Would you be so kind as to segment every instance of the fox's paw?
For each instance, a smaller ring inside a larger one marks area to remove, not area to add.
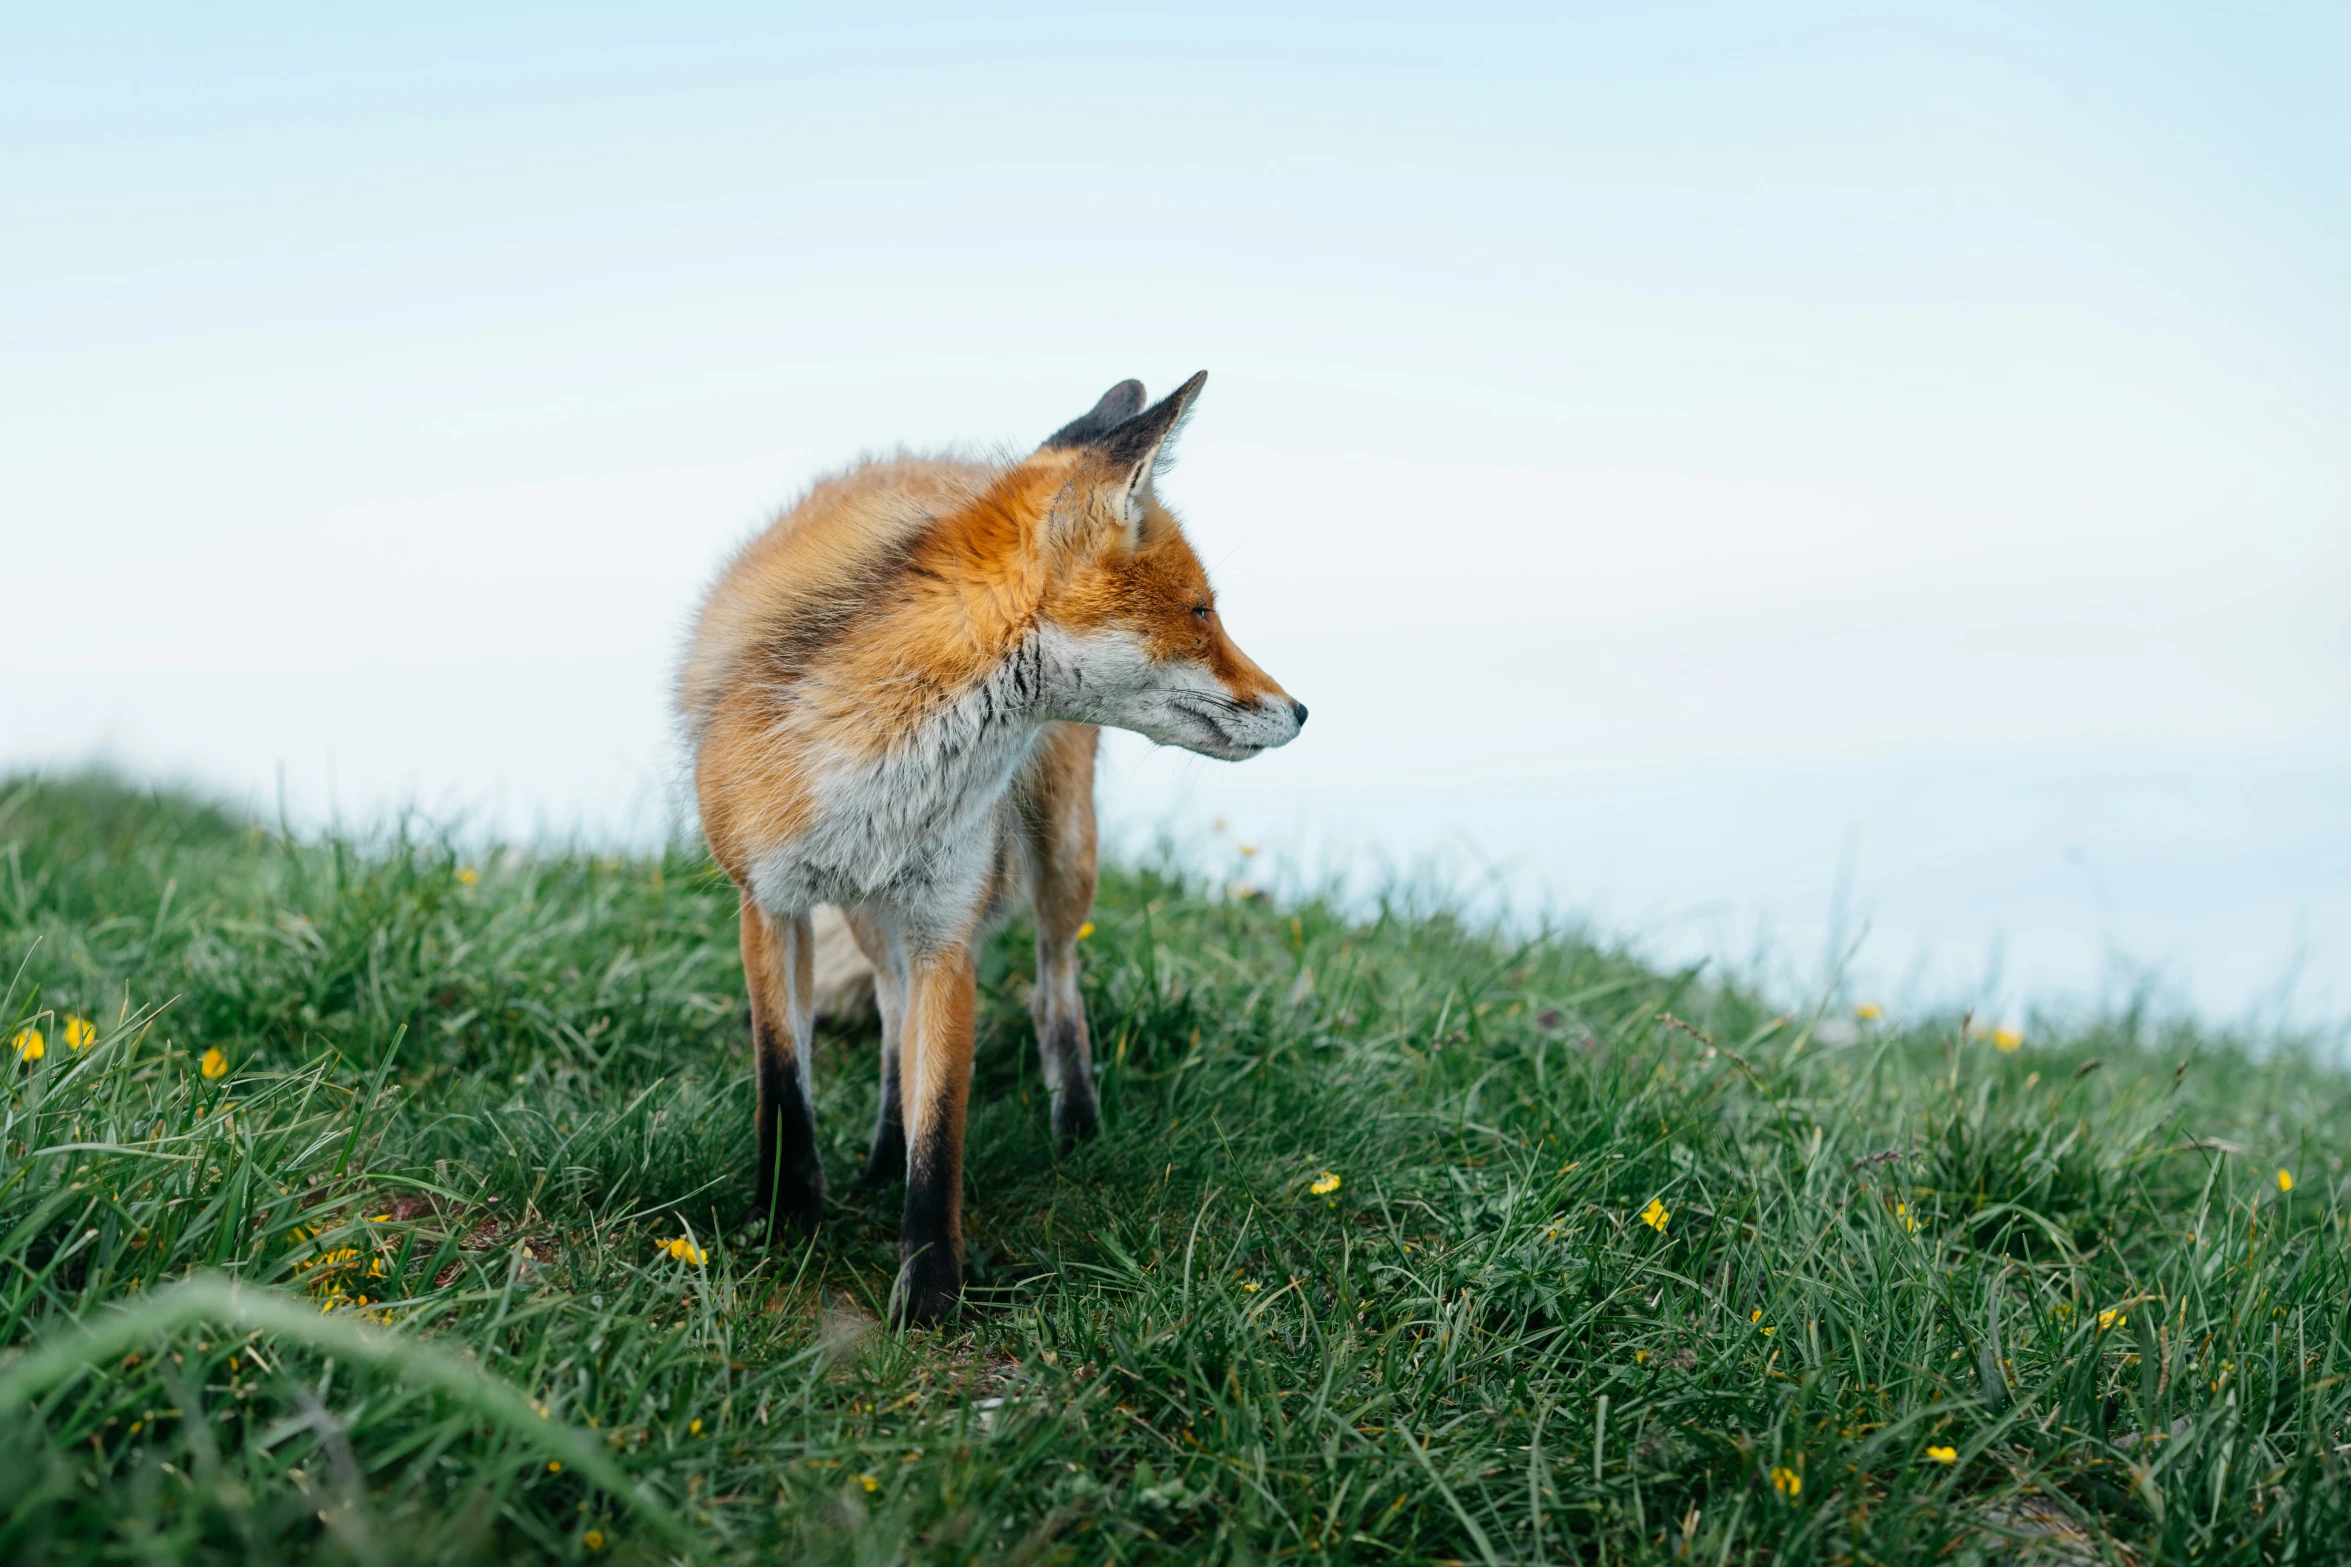
[[[826,1185],[821,1166],[814,1163],[781,1171],[772,1193],[755,1199],[743,1221],[745,1225],[763,1234],[770,1243],[813,1237],[820,1225]]]
[[[960,1266],[950,1250],[943,1243],[916,1249],[910,1242],[901,1246],[905,1254],[891,1306],[892,1323],[903,1328],[937,1325],[953,1314],[960,1300]]]
[[[1096,1088],[1090,1079],[1080,1076],[1070,1085],[1051,1095],[1051,1125],[1056,1141],[1065,1148],[1078,1140],[1092,1139],[1099,1131],[1099,1108]]]
[[[860,1181],[861,1185],[870,1188],[884,1187],[905,1177],[907,1165],[907,1148],[902,1126],[894,1120],[882,1126],[875,1135]]]

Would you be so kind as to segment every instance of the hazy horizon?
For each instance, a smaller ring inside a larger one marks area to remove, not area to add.
[[[269,805],[281,778],[298,820],[465,809],[502,831],[655,832],[678,774],[664,687],[695,594],[730,548],[820,474],[875,448],[1030,444],[1127,375],[1162,391],[1204,365],[1212,378],[1164,486],[1209,564],[1235,638],[1315,711],[1299,744],[1237,769],[1114,743],[1102,801],[1123,842],[1227,824],[1302,877],[1439,858],[1498,871],[1518,907],[1584,915],[1675,960],[1706,953],[1812,984],[1837,931],[1869,926],[1855,985],[2010,1008],[2111,996],[2136,963],[2206,1016],[2340,1023],[2351,1001],[2351,106],[2336,86],[2351,17],[2330,8],[1989,7],[1942,14],[1812,5],[1753,12],[1190,8],[1179,19],[1059,8],[795,15],[722,5],[647,20],[550,8],[69,12],[12,19],[0,64],[0,181],[15,239],[0,258],[0,571],[14,623],[0,687],[0,770],[111,759]]]

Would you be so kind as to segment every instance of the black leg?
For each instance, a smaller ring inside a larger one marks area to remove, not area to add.
[[[935,1324],[953,1312],[960,1294],[962,1163],[971,1069],[976,978],[968,949],[959,945],[949,951],[917,957],[910,962],[908,1007],[901,1058],[907,1145],[907,1182],[901,1228],[901,1267],[893,1314],[905,1325]]]
[[[1051,1095],[1051,1128],[1056,1139],[1065,1146],[1096,1135],[1099,1128],[1099,1111],[1096,1085],[1090,1071],[1090,1054],[1084,1037],[1082,1019],[1065,1016],[1055,1019],[1040,1042],[1045,1059],[1065,1063],[1061,1084]]]
[[[826,1182],[816,1147],[812,1108],[804,1095],[795,1063],[784,1051],[772,1048],[764,1030],[754,1022],[757,1082],[755,1199],[750,1221],[764,1226],[771,1240],[793,1233],[805,1237],[814,1234],[820,1220]]]
[[[893,1041],[886,1039],[882,1050],[880,1106],[862,1181],[867,1187],[884,1187],[905,1177],[907,1168],[907,1146],[904,1128],[898,1058]]]

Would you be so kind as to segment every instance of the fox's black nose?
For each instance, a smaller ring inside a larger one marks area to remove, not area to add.
[[[1291,709],[1296,723],[1302,728],[1308,716],[1308,708],[1302,703],[1292,700]]]

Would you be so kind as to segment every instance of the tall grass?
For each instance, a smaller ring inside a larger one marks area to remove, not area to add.
[[[25,1560],[1456,1560],[2329,1562],[2351,1559],[2351,1268],[2339,1198],[2351,1113],[2345,1077],[2278,1041],[2262,1052],[2125,1017],[2004,1052],[1951,1017],[1838,1025],[1573,939],[1506,943],[1443,918],[1275,907],[1136,872],[1106,883],[1085,979],[1103,1077],[1104,1137],[1057,1156],[1031,1054],[1019,932],[990,950],[970,1142],[968,1309],[942,1331],[886,1331],[898,1194],[850,1187],[875,1095],[870,1036],[824,1041],[819,1117],[837,1194],[814,1247],[753,1248],[721,1226],[745,1207],[749,1087],[730,889],[694,855],[472,854],[432,836],[295,842],[190,800],[81,779],[0,784],[0,1038],[43,1036],[39,1058],[0,1057],[0,1422],[0,1552]]]

